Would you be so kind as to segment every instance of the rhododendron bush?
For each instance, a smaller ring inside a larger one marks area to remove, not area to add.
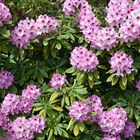
[[[140,65],[140,0],[102,0],[98,1],[88,0],[0,0],[0,140],[94,140],[136,140],[140,139],[140,75],[139,73]]]

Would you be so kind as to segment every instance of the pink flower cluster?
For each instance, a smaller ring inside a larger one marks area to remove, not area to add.
[[[101,28],[100,22],[92,11],[92,7],[90,6],[86,0],[78,0],[80,1],[74,0],[67,0],[64,2],[63,11],[64,11],[66,15],[70,16],[71,15],[76,11],[77,17],[76,17],[79,27],[85,38],[87,42],[91,44],[91,47],[102,50],[106,50],[108,51],[113,48],[117,46],[118,40],[121,40],[125,42],[131,42],[136,39],[140,39],[140,25],[139,21],[140,17],[140,10],[139,5],[140,7],[140,2],[139,0],[135,0],[134,2],[131,0],[110,0],[107,7],[106,6],[107,14],[106,20],[109,24],[109,27]],[[118,26],[117,33],[114,29],[114,25],[115,27]]]
[[[101,113],[103,109],[102,105],[101,100],[98,96],[94,95],[92,96],[87,98],[87,99],[86,103],[82,102],[77,102],[79,101],[74,102],[72,106],[69,109],[69,113],[70,117],[74,119],[75,120],[82,122],[84,121],[91,120],[91,121],[95,120],[97,121],[98,119],[97,118]],[[90,116],[91,111],[92,112],[94,112],[97,114],[94,117]]]
[[[79,25],[79,27],[81,31],[84,35],[86,40],[87,40],[87,42],[94,44],[95,41],[95,37],[100,27],[100,23],[98,19],[97,19],[95,15],[92,11],[92,8],[91,7],[86,0],[82,1],[84,2],[81,1],[81,7],[79,12],[77,16],[77,21]]]
[[[28,19],[22,20],[21,20],[11,33],[11,40],[14,45],[16,45],[16,47],[21,48],[27,48],[30,44],[31,40],[36,36],[36,29],[35,22],[32,18],[31,20],[27,18]]]
[[[32,108],[32,106],[36,101],[41,94],[40,88],[39,88],[35,85],[28,85],[27,88],[22,91],[22,99],[20,100],[18,95],[14,94],[15,93],[10,93],[7,95],[5,97],[1,105],[1,112],[7,116],[9,116],[11,114],[18,114],[19,112],[30,113],[30,112]]]
[[[95,54],[90,51],[89,51],[85,48],[81,46],[80,47],[76,47],[71,53],[71,55],[70,62],[72,66],[76,69],[87,72],[91,71],[95,71],[97,66],[99,63],[99,61],[96,55],[97,54]]]
[[[105,134],[102,140],[121,140],[120,136],[122,134],[127,138],[133,135],[134,135],[136,128],[135,123],[130,121],[127,121],[127,115],[126,111],[122,108],[114,108],[108,111],[104,111],[103,109],[104,109],[102,105],[101,100],[98,96],[94,95],[92,96],[87,98],[86,103],[80,101],[80,102],[77,101],[73,103],[73,105],[69,107],[69,113],[70,117],[77,121],[83,122],[89,120],[89,121],[97,123],[100,127],[103,132],[105,132]],[[94,112],[96,113],[95,116],[92,116],[93,111]]]
[[[45,122],[44,118],[38,116],[34,116],[28,119],[26,119],[22,117],[18,117],[13,121],[10,120],[9,117],[11,115],[22,113],[30,113],[33,104],[38,98],[41,94],[41,92],[39,88],[35,85],[28,85],[27,88],[22,91],[22,99],[19,98],[19,96],[12,93],[10,93],[7,95],[5,97],[2,103],[1,102],[0,117],[0,127],[7,131],[10,136],[13,137],[10,139],[17,140],[32,140],[35,134],[39,133],[43,132],[42,131],[45,127]]]
[[[132,10],[140,8],[140,0],[135,0],[132,6],[131,5],[132,9]]]
[[[118,35],[116,31],[113,29],[115,28],[107,27],[105,28],[104,28],[100,30],[98,30],[98,31],[94,37],[94,42],[92,42],[91,47],[96,48],[100,50],[105,50],[109,51],[110,49],[115,48],[118,42]]]
[[[69,1],[65,1],[64,6],[64,10],[65,14],[70,15],[71,15],[74,8],[74,7],[76,8],[81,7],[78,9],[80,9],[78,13],[77,20],[78,23],[82,33],[83,33],[87,42],[91,43],[91,47],[98,49],[105,50],[110,50],[112,48],[116,47],[118,40],[118,33],[112,27],[108,27],[101,29],[99,20],[97,19],[92,11],[92,9],[91,7],[86,0],[81,0],[77,5],[77,7],[75,1],[71,1],[67,0]],[[69,14],[66,13],[69,12],[65,9],[71,9]],[[72,9],[71,8],[72,5]],[[78,6],[79,5],[81,6]]]
[[[52,88],[57,89],[61,89],[65,83],[66,81],[66,76],[58,73],[54,73],[56,74],[53,74],[52,79],[51,79],[49,84]]]
[[[103,138],[101,139],[104,140],[121,140],[120,136],[118,135],[113,135],[105,134]]]
[[[131,73],[132,72],[132,68],[133,60],[131,56],[127,56],[129,55],[123,52],[119,51],[115,53],[111,58],[109,62],[111,66],[112,71],[115,72],[116,75],[119,76],[123,76]]]
[[[90,111],[90,110],[89,106],[85,103],[83,102],[79,102],[77,101],[73,103],[73,104],[69,109],[69,111],[70,109],[69,114],[71,117],[72,118],[81,122],[88,120],[88,115]]]
[[[1,112],[2,112],[7,116],[9,116],[11,114],[15,114],[19,113],[19,106],[20,100],[18,95],[17,97],[17,95],[13,93],[9,93],[9,94],[5,96],[3,101],[1,105]]]
[[[80,5],[80,0],[66,0],[64,3],[63,10],[65,14],[69,16],[73,14],[75,12],[75,8],[78,8]]]
[[[136,130],[136,124],[132,121],[127,121],[124,129],[123,133],[125,137],[125,138],[129,138],[129,137],[133,136]]]
[[[134,11],[130,12],[130,13],[127,20],[121,25],[120,29],[119,33],[120,31],[120,38],[125,42],[129,42],[129,41],[131,42],[136,39],[139,39],[140,37],[140,9],[135,9]]]
[[[95,122],[97,122],[98,124],[99,119],[99,115],[101,115],[103,111],[103,108],[101,100],[98,96],[94,95],[93,95],[89,97],[88,97],[86,101],[86,103],[89,107],[90,108],[90,112],[94,112],[97,114],[94,116],[89,116],[89,120]]]
[[[129,8],[132,2],[132,0],[110,0],[106,9],[107,9],[107,15],[106,20],[109,24],[111,26],[118,26],[122,24],[124,22],[125,22],[129,13]]]
[[[2,2],[1,0],[0,2],[0,27],[1,27],[5,24],[3,23],[10,22],[12,20],[12,16],[8,7],[3,3]]]
[[[22,99],[20,103],[19,102],[19,107],[20,111],[26,113],[30,113],[31,109],[32,109],[32,105],[33,105],[35,101],[36,103],[36,101],[41,94],[41,92],[40,88],[39,88],[35,85],[28,85],[27,88],[22,91]]]
[[[59,25],[57,21],[54,17],[50,17],[45,14],[46,15],[40,15],[36,21],[32,19],[26,18],[25,20],[21,20],[18,24],[13,30],[11,33],[11,42],[19,48],[23,48],[26,49],[30,44],[31,40],[36,38],[39,35],[46,33],[48,33],[56,29],[58,26]]]
[[[19,117],[13,121],[9,124],[10,128],[8,131],[9,135],[11,136],[13,140],[33,140],[35,134],[39,133],[43,132],[42,131],[45,127],[45,122],[44,118],[38,116],[34,116],[28,119],[23,118],[25,117]]]
[[[5,88],[6,89],[10,87],[14,82],[14,75],[12,73],[5,70],[1,70],[0,73],[0,89],[4,89]]]
[[[50,17],[46,14],[42,15],[40,15],[36,21],[36,27],[37,29],[36,34],[38,35],[45,34],[57,29],[59,26],[58,22],[54,17]]]
[[[115,108],[109,111],[105,111],[101,114],[99,118],[100,118],[99,125],[101,127],[102,131],[110,134],[115,135],[119,134],[124,130],[125,124],[127,120],[127,116],[126,111],[122,108]]]

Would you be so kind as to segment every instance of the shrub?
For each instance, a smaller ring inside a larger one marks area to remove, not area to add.
[[[0,99],[1,103],[0,110],[0,135],[3,139],[18,140],[63,140],[67,139],[74,140],[102,140],[139,139],[140,135],[139,126],[140,128],[140,77],[139,73],[140,65],[140,59],[139,55],[140,51],[140,10],[139,8],[140,4],[139,0],[132,1],[130,0],[102,0],[98,1],[74,0],[49,0],[6,0],[4,1],[0,0],[0,80]]]

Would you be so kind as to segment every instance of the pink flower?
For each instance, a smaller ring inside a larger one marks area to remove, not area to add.
[[[127,121],[124,129],[123,133],[125,137],[125,138],[129,138],[129,137],[133,136],[136,130],[136,124],[132,121]]]
[[[108,27],[98,30],[97,34],[95,36],[94,43],[93,41],[91,47],[96,48],[100,50],[105,50],[109,51],[110,49],[115,48],[118,42],[118,35],[116,31],[113,29],[115,28]]]
[[[129,55],[123,52],[119,51],[115,53],[111,58],[109,62],[111,64],[111,68],[116,75],[119,76],[123,76],[131,73],[132,72],[132,68],[133,60],[131,56],[127,56]]]
[[[14,75],[12,73],[5,70],[1,70],[0,73],[0,89],[2,89],[6,88],[6,89],[10,87],[10,85],[11,87],[14,82]]]
[[[21,48],[25,49],[28,48],[28,47],[33,39],[34,39],[39,35],[46,33],[50,33],[51,31],[56,30],[56,29],[59,25],[57,21],[54,17],[50,17],[45,14],[46,15],[40,15],[36,21],[32,19],[26,18],[25,20],[21,20],[16,27],[12,30],[11,35],[11,42],[17,47],[23,49]]]
[[[46,14],[42,15],[40,15],[36,21],[37,35],[40,35],[45,33],[49,33],[54,30],[55,30],[59,27],[59,23],[58,22],[54,17],[50,17]]]
[[[101,114],[103,110],[102,103],[100,97],[96,96],[97,95],[93,95],[89,97],[88,97],[86,101],[87,105],[89,106],[91,111],[98,113],[96,114]]]
[[[72,66],[76,69],[87,72],[91,71],[95,71],[97,66],[99,63],[99,61],[96,55],[97,54],[95,54],[90,51],[89,51],[85,48],[81,46],[80,47],[76,47],[71,53],[71,55],[70,62]]]
[[[31,85],[33,84],[29,85],[28,84],[27,88],[22,91],[22,98],[25,99],[32,101],[30,102],[35,102],[41,94],[41,89],[35,85]]]
[[[102,113],[103,112],[103,108],[101,100],[98,96],[94,95],[93,95],[89,97],[88,97],[86,101],[86,103],[89,107],[91,112],[95,112],[96,114],[96,116],[89,116],[89,120],[93,122],[97,122],[98,124],[99,118],[99,117]]]
[[[80,4],[80,0],[67,0],[64,2],[63,9],[63,10],[65,14],[66,15],[70,16],[71,15],[75,12],[75,8],[78,8]]]
[[[12,20],[12,16],[8,7],[3,3],[2,2],[1,0],[0,3],[0,27],[2,27],[5,22],[10,22]]]
[[[15,114],[19,113],[19,108],[18,107],[20,100],[18,95],[17,97],[17,95],[13,93],[9,93],[9,94],[5,96],[3,101],[1,105],[1,112],[7,116],[11,114]]]
[[[52,88],[57,89],[61,89],[65,83],[66,81],[66,76],[58,73],[54,74],[53,73],[52,79],[50,81],[50,83],[49,83]]]
[[[2,128],[4,130],[8,130],[9,126],[8,128],[9,119],[7,115],[7,112],[4,112],[4,111],[0,109],[0,128]]]
[[[120,38],[125,42],[129,42],[129,41],[131,42],[135,40],[136,39],[140,39],[140,9],[136,9],[132,11],[131,11],[129,15],[127,20],[122,24],[119,31],[120,35]]]
[[[140,0],[136,0],[134,1],[132,6],[133,10],[138,9],[140,8]]]
[[[11,122],[10,124],[10,128],[8,132],[11,136],[13,139],[18,140],[32,140],[33,138],[33,133],[30,129],[30,125],[28,120],[23,117],[18,117],[18,118]]]
[[[106,19],[110,26],[118,26],[122,24],[124,22],[125,22],[129,13],[129,6],[131,5],[132,1],[133,0],[110,0],[106,9],[107,9],[107,15]]]
[[[83,122],[84,121],[88,120],[89,118],[89,114],[90,110],[89,106],[85,103],[76,101],[77,102],[72,103],[74,104],[69,108],[69,113],[70,117],[77,121]]]
[[[115,135],[105,134],[102,140],[121,140],[120,136],[119,135]]]
[[[15,45],[17,46],[15,47],[22,48],[26,49],[30,44],[31,40],[35,38],[36,36],[36,32],[35,21],[32,19],[29,20],[27,17],[25,20],[21,20],[18,24],[14,29],[14,30],[11,31],[11,42]]]
[[[94,41],[95,36],[98,31],[100,27],[100,22],[96,17],[94,13],[92,12],[92,8],[88,3],[86,0],[78,0],[80,1],[74,0],[66,0],[64,3],[63,12],[64,10],[65,14],[70,16],[71,15],[75,12],[75,8],[77,11],[77,15],[76,20],[79,25],[79,27],[85,38],[88,43],[93,43]]]
[[[32,105],[36,102],[38,98],[41,94],[41,89],[39,88],[35,85],[28,85],[27,88],[22,91],[22,99],[19,104],[19,108],[21,109],[18,109],[22,112],[26,113],[30,113],[30,112],[32,109]]]
[[[32,116],[34,117],[29,118],[30,129],[35,133],[42,133],[42,132],[44,129],[46,125],[45,124],[45,119],[42,117],[36,116]]]
[[[122,108],[115,108],[109,111],[104,111],[99,117],[99,124],[103,132],[105,132],[113,135],[117,135],[119,134],[124,130],[125,124],[127,120],[127,116],[126,111]]]

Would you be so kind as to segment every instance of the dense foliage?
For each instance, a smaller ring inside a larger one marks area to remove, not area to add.
[[[14,140],[64,140],[68,139],[73,140],[126,140],[124,139],[136,140],[140,138],[140,76],[139,72],[140,66],[140,8],[140,0],[98,0],[100,1],[92,0],[35,0],[1,0],[0,3],[0,103],[0,136],[7,139]]]

